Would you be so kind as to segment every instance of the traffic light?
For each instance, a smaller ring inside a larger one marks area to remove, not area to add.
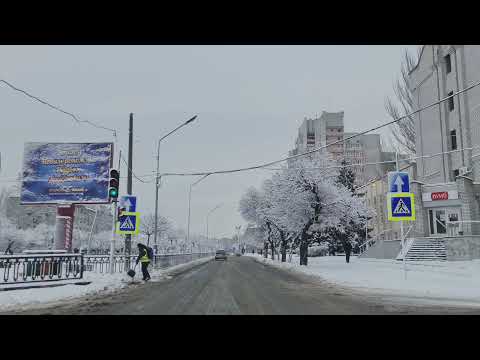
[[[110,170],[109,191],[108,191],[110,199],[114,200],[115,202],[118,197],[119,193],[119,174],[118,170],[114,169],[110,169]]]

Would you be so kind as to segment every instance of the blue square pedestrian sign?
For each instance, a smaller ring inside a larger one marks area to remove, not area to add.
[[[387,196],[388,220],[393,221],[415,221],[415,214],[414,193],[388,193]]]
[[[116,224],[116,234],[138,234],[140,225],[139,214],[138,212],[123,212],[119,219],[119,220]]]
[[[388,183],[389,191],[387,192],[396,193],[408,193],[410,192],[409,181],[409,176],[408,172],[393,171],[388,173]]]

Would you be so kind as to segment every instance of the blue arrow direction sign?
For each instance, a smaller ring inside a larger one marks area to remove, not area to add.
[[[136,196],[132,196],[128,195],[130,196],[122,196],[120,200],[120,204],[119,204],[121,208],[126,208],[126,212],[136,212]]]
[[[139,222],[139,213],[135,212],[123,212],[119,219],[117,223],[116,232],[118,234],[138,234],[140,225]]]
[[[409,183],[409,174],[406,172],[389,172],[388,174],[388,178],[389,192],[394,193],[408,193],[410,192]]]
[[[415,221],[415,214],[414,193],[390,193],[387,197],[388,219],[391,221]]]

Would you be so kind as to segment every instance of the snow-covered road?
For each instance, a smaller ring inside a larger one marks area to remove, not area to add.
[[[170,272],[171,278],[151,284],[135,286],[107,296],[82,298],[62,305],[41,309],[32,309],[25,311],[10,311],[11,314],[90,315],[118,315],[122,314],[135,315],[159,314],[216,315],[246,315],[341,314],[367,314],[371,315],[384,314],[480,314],[480,308],[421,304],[403,304],[386,301],[380,296],[333,284],[319,278],[294,271],[285,271],[272,266],[262,264],[261,260],[245,256],[240,257],[232,256],[226,261],[211,261],[175,272]]]

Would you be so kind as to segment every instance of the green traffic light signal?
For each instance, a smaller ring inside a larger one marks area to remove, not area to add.
[[[110,169],[110,170],[109,191],[108,191],[110,199],[114,199],[118,198],[119,192],[119,172],[115,169]]]

